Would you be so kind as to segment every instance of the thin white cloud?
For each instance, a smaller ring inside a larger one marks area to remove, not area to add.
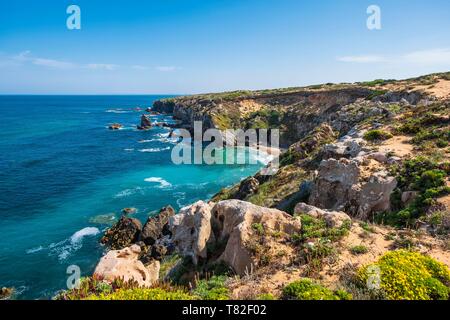
[[[359,63],[375,63],[382,62],[386,61],[386,58],[382,56],[376,55],[362,55],[358,56],[350,56],[338,57],[337,60],[342,62]]]
[[[411,63],[418,64],[450,64],[450,48],[444,48],[442,49],[436,49],[420,51],[417,51],[406,54],[402,57],[404,61]]]
[[[435,49],[416,51],[398,55],[387,56],[379,55],[368,55],[350,56],[338,57],[336,61],[351,63],[377,63],[384,62],[392,64],[399,64],[422,65],[436,65],[434,66],[450,65],[450,48],[439,48]]]
[[[113,71],[119,68],[119,65],[113,64],[107,64],[91,63],[93,64],[88,64],[86,67],[89,69],[98,70],[102,70]]]
[[[174,66],[157,66],[156,69],[157,70],[161,72],[172,72],[177,70],[178,68]]]
[[[59,69],[68,69],[76,67],[73,63],[62,61],[54,60],[52,59],[36,58],[34,59],[33,59],[32,63],[36,65]]]
[[[43,58],[36,57],[32,56],[30,51],[24,51],[11,58],[15,61],[23,63],[28,62],[29,62],[35,65],[41,66],[58,69],[67,69],[74,68],[77,66],[76,65],[70,62],[59,60]]]
[[[44,67],[56,69],[69,69],[80,68],[94,70],[102,70],[113,71],[119,68],[121,66],[114,64],[95,63],[85,64],[77,64],[70,62],[66,61],[33,56],[30,51],[24,51],[10,58],[9,61],[13,62],[17,65],[31,64]],[[12,63],[8,64],[12,66]]]
[[[149,70],[150,68],[145,66],[139,65],[135,65],[131,66],[132,69],[142,71]]]

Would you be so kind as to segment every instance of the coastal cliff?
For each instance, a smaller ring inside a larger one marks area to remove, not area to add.
[[[402,81],[384,80],[351,84],[329,84],[299,88],[197,95],[160,100],[154,103],[153,111],[171,114],[180,122],[180,127],[192,130],[194,121],[202,121],[204,129],[280,129],[283,152],[280,158],[280,167],[274,176],[265,176],[259,173],[221,191],[207,202],[200,201],[176,212],[170,207],[163,208],[158,216],[149,218],[144,225],[134,219],[124,217],[106,233],[102,241],[113,248],[97,267],[94,277],[86,279],[80,288],[60,294],[62,299],[119,299],[123,298],[168,299],[292,299],[344,300],[349,299],[448,299],[450,295],[450,178],[450,73],[440,73]],[[97,288],[103,280],[122,277],[120,284],[114,283],[106,290]],[[376,287],[372,287],[369,280],[375,267],[382,275]],[[145,279],[140,277],[122,279],[131,274],[146,275]],[[121,265],[120,271],[112,271],[109,265]]]

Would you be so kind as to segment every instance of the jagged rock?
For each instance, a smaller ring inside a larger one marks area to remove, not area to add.
[[[369,159],[373,159],[381,163],[386,163],[388,162],[388,158],[386,154],[382,152],[375,152],[368,155],[368,157]]]
[[[163,245],[153,245],[151,249],[151,256],[157,260],[161,260],[167,253],[167,247]]]
[[[140,235],[140,240],[144,242],[148,245],[153,245],[160,238],[164,235],[167,235],[169,232],[168,226],[169,218],[175,215],[175,211],[170,205],[161,209],[158,215],[153,217],[149,217],[147,221],[144,226]]]
[[[409,205],[410,204],[416,199],[419,194],[419,192],[415,191],[404,191],[401,196],[401,200],[405,206]]]
[[[303,139],[291,145],[289,149],[294,151],[299,154],[302,159],[319,146],[335,138],[335,133],[331,127],[331,126],[326,123],[322,123],[320,126],[315,129],[311,134],[307,136]]]
[[[170,231],[172,232],[172,241],[181,255],[191,257],[194,264],[197,264],[200,258],[205,259],[207,256],[207,244],[214,241],[214,236],[211,230],[211,210],[214,203],[207,203],[200,201],[192,205],[181,209],[177,215],[171,217],[169,220]]]
[[[358,183],[360,172],[358,164],[356,161],[351,161],[344,158],[339,160],[334,159],[324,160],[321,162],[316,180],[310,196],[309,203],[314,206],[337,211],[342,211],[345,207],[349,198],[349,193],[353,185]]]
[[[153,125],[155,126],[162,127],[169,127],[170,125],[166,122],[157,122]]]
[[[102,243],[106,245],[112,249],[121,249],[126,247],[132,244],[137,241],[140,233],[142,229],[142,226],[139,220],[122,216],[118,222],[111,228],[107,230],[101,240],[101,244]]]
[[[355,159],[349,160],[343,158],[339,160],[331,159],[322,161],[309,201],[310,204],[317,207],[335,211],[345,211],[362,219],[366,219],[371,213],[389,210],[390,206],[390,196],[397,184],[396,179],[383,170],[370,174],[367,180],[363,178],[360,165],[368,159],[367,157],[361,157],[360,161]]]
[[[105,281],[110,282],[114,281],[116,279],[122,279],[126,282],[132,280],[137,282],[141,287],[149,287],[159,280],[160,262],[155,260],[146,267],[138,258],[141,252],[141,248],[137,245],[130,246],[121,250],[114,250],[110,251],[103,257],[101,259],[94,272],[94,276]]]
[[[323,155],[323,159],[328,159],[332,158],[336,159],[345,158],[354,158],[365,153],[367,150],[365,149],[366,141],[362,138],[364,131],[351,130],[345,137],[340,138],[338,142],[331,144],[325,145],[322,151]]]
[[[271,209],[257,206],[250,203],[238,200],[225,200],[216,204],[213,209],[213,224],[217,242],[220,243],[226,241],[225,249],[218,259],[218,261],[223,261],[233,269],[237,274],[242,275],[256,264],[255,258],[248,247],[248,240],[254,235],[253,224],[262,224],[265,230],[270,230],[270,232],[282,232],[289,235],[300,232],[301,226],[301,222],[284,212],[276,209]]]
[[[168,232],[170,234],[164,235],[156,241],[154,245],[159,246],[164,246],[166,249],[166,255],[171,255],[175,250],[176,249],[175,246],[172,241],[170,229]],[[168,230],[169,228],[168,223],[167,225],[166,224]]]
[[[342,226],[346,221],[351,221],[350,216],[343,212],[339,211],[333,211],[323,210],[319,208],[303,203],[298,203],[295,208],[294,211],[295,214],[304,214],[309,215],[315,218],[324,219],[326,223],[329,228],[338,228]]]
[[[402,159],[400,157],[394,156],[392,156],[388,158],[387,163],[389,165],[397,164],[401,163]]]
[[[124,127],[122,126],[124,125],[122,125],[118,123],[114,123],[110,125],[109,124],[109,129],[112,130],[118,130]]]
[[[390,197],[397,185],[397,180],[393,177],[388,175],[387,171],[380,171],[375,173],[370,177],[368,182],[362,185],[359,195],[356,202],[359,204],[357,212],[358,219],[367,219],[370,213],[386,211],[390,209]]]
[[[259,188],[259,181],[254,177],[250,177],[241,182],[241,183],[237,192],[235,196],[236,199],[242,200],[251,195],[257,192]]]
[[[0,300],[9,299],[12,295],[14,291],[14,289],[12,288],[2,287],[0,290]]]
[[[151,120],[150,120],[148,115],[143,114],[141,117],[141,122],[139,127],[138,125],[138,129],[141,130],[147,130],[151,128],[152,126]]]

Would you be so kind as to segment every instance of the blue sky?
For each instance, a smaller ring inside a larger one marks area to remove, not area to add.
[[[242,89],[256,89],[306,85],[328,82],[350,82],[383,78],[404,78],[433,72],[450,71],[450,2],[446,0],[303,0],[129,0],[125,1],[81,0],[64,1],[60,0],[16,0],[0,2],[0,94],[92,94],[195,93]],[[366,27],[367,7],[374,4],[381,8],[382,30],[370,30]],[[75,4],[81,8],[81,30],[68,30],[66,26],[67,6]]]

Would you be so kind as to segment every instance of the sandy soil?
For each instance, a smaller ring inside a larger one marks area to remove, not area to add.
[[[410,138],[406,136],[394,136],[394,137],[382,143],[379,148],[379,151],[384,153],[393,152],[396,156],[400,157],[404,157],[412,154],[414,147],[410,142]]]

